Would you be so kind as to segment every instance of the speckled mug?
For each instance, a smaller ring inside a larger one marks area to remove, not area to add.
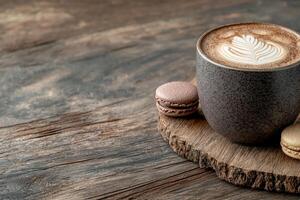
[[[234,142],[246,144],[259,145],[268,143],[278,136],[283,128],[293,123],[296,119],[300,111],[300,62],[281,68],[257,70],[235,68],[216,63],[208,58],[203,52],[200,45],[202,39],[210,30],[202,35],[197,43],[197,82],[200,104],[207,121],[214,130]]]

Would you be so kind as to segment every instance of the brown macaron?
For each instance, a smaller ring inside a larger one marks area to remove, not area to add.
[[[170,82],[162,85],[156,89],[155,100],[156,98],[156,105],[160,113],[161,113],[168,116],[177,117],[181,117],[193,114],[194,113],[198,110],[198,106],[199,102],[197,88],[192,84],[188,82],[183,82],[177,81],[175,82]]]
[[[284,129],[281,135],[281,140],[280,145],[281,143],[282,150],[285,154],[291,157],[296,159],[300,159],[300,123],[296,123],[296,124],[290,126]]]

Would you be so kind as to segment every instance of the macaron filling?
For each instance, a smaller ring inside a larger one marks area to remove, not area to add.
[[[160,98],[156,96],[156,101],[162,106],[172,108],[190,108],[188,107],[198,106],[198,102],[199,104],[198,100],[196,100],[190,103],[179,103],[167,101]]]
[[[197,110],[198,106],[198,104],[195,104],[191,106],[187,107],[166,107],[162,105],[158,102],[156,103],[158,104],[156,104],[159,109],[164,112],[169,113],[189,113],[194,111]]]

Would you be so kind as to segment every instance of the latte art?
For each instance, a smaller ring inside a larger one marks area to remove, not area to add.
[[[275,62],[284,58],[286,54],[285,49],[281,45],[268,41],[261,41],[251,35],[242,35],[241,37],[235,36],[230,44],[223,44],[218,48],[219,54],[229,61],[234,62],[248,64],[256,65],[260,65]]]
[[[198,44],[198,46],[200,53],[210,60],[229,68],[258,69],[269,69],[287,67],[299,62],[300,64],[300,35],[292,30],[282,27],[278,25],[258,23],[244,23],[240,24],[236,24],[223,26],[215,29],[203,35]]]

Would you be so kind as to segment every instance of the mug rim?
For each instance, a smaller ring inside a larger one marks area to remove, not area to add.
[[[209,62],[215,65],[216,66],[223,68],[228,69],[239,71],[259,72],[271,72],[284,70],[299,66],[300,62],[300,60],[297,61],[297,62],[284,66],[276,68],[261,68],[263,69],[255,68],[246,68],[230,67],[232,66],[222,64],[215,61],[214,61],[207,56],[200,47],[200,43],[204,37],[213,31],[219,29],[229,26],[241,25],[254,24],[269,25],[278,26],[288,31],[300,36],[300,32],[299,34],[298,32],[280,25],[271,23],[259,22],[243,22],[239,23],[231,23],[219,26],[214,27],[206,31],[201,35],[197,41],[196,46],[198,54],[204,59]]]

